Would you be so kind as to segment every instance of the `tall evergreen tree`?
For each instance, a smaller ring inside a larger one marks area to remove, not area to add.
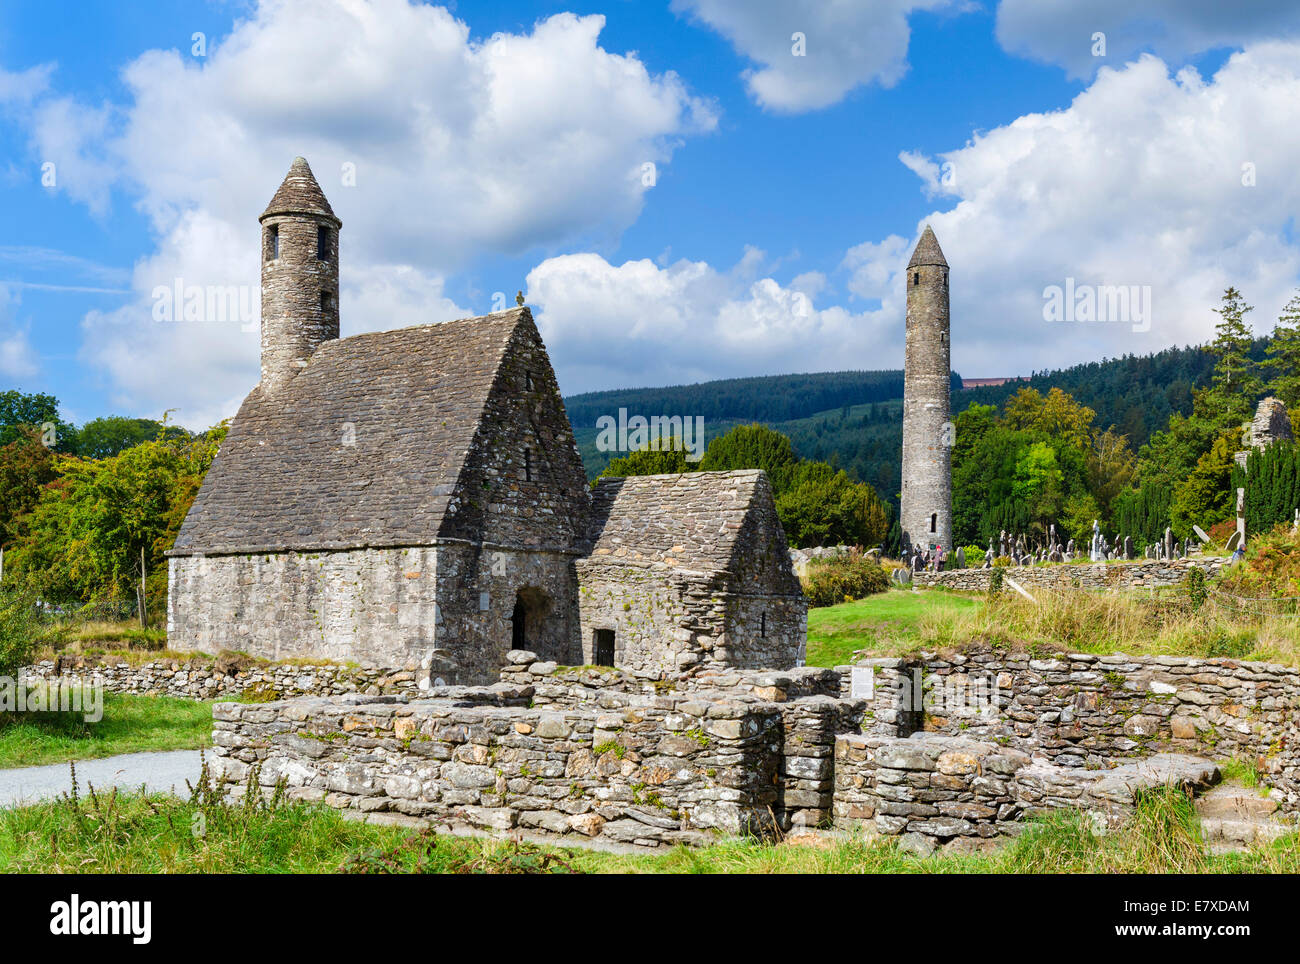
[[[1268,347],[1266,366],[1271,377],[1268,386],[1270,393],[1281,399],[1291,409],[1300,404],[1300,290],[1285,306],[1274,329],[1273,337]]]
[[[1253,336],[1244,316],[1254,309],[1245,303],[1243,296],[1235,287],[1229,287],[1224,293],[1220,307],[1213,310],[1222,317],[1217,325],[1215,339],[1205,349],[1215,357],[1215,366],[1210,386],[1197,395],[1194,416],[1203,419],[1216,433],[1236,427],[1251,418],[1255,404],[1264,390],[1259,365],[1251,355]]]

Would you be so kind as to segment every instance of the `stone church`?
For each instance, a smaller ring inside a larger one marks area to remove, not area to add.
[[[723,666],[787,668],[803,661],[807,605],[790,565],[770,486],[762,472],[705,473],[602,480],[591,493],[545,347],[527,307],[451,322],[339,338],[339,221],[304,159],[298,157],[261,217],[261,379],[245,399],[169,554],[168,645],[212,653],[228,648],[264,658],[319,657],[393,667],[419,666],[431,679],[462,683],[491,682],[511,649],[528,649],[555,663],[615,665],[652,676]]]

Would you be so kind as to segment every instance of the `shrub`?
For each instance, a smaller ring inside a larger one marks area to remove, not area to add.
[[[1251,654],[1256,645],[1255,634],[1249,630],[1240,630],[1234,631],[1226,627],[1215,627],[1205,643],[1207,656],[1214,658],[1243,659]]]
[[[1247,544],[1245,561],[1224,572],[1219,581],[1223,588],[1231,594],[1247,597],[1269,597],[1288,600],[1300,595],[1300,537],[1291,534],[1289,525],[1281,525],[1268,532],[1252,537]]]
[[[988,593],[991,597],[1000,594],[1003,588],[1004,574],[1001,567],[997,567],[995,562],[995,568],[990,569],[990,579]]]
[[[1199,610],[1208,597],[1208,590],[1205,572],[1198,568],[1191,568],[1187,574],[1184,585],[1185,591],[1190,601],[1193,610]]]
[[[801,581],[810,606],[817,607],[833,605],[888,590],[889,585],[889,575],[883,567],[875,561],[865,557],[855,550],[841,554],[810,560]]]
[[[33,599],[29,593],[19,590],[0,590],[0,676],[16,677],[19,669],[31,662],[36,646],[36,641],[39,631],[38,620]]]

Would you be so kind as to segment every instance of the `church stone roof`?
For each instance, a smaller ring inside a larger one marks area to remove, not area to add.
[[[482,317],[324,341],[306,365],[269,400],[256,387],[244,400],[169,555],[181,555],[428,545],[437,541],[507,348],[522,325],[535,337],[530,310],[519,308]]]
[[[933,265],[947,267],[947,263],[936,237],[931,227],[927,224],[909,262],[908,267],[924,266]]]
[[[341,225],[314,176],[305,158],[300,156],[295,158],[287,175],[259,219],[261,221],[272,215],[301,214],[324,216],[333,220],[337,225]]]
[[[589,530],[591,552],[579,565],[602,564],[650,566],[659,565],[711,574],[729,571],[734,565],[737,549],[752,509],[764,499],[770,504],[771,496],[765,473],[760,470],[738,470],[599,479],[592,493],[592,510]]]

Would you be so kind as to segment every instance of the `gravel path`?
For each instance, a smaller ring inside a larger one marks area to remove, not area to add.
[[[76,767],[81,793],[85,795],[88,785],[93,785],[97,791],[115,786],[125,789],[137,789],[143,784],[152,792],[172,791],[187,796],[186,781],[196,782],[200,769],[200,756],[198,750],[182,751],[131,753],[93,760],[77,761]],[[58,797],[70,789],[70,771],[67,763],[53,765],[0,770],[0,807],[8,807]]]

